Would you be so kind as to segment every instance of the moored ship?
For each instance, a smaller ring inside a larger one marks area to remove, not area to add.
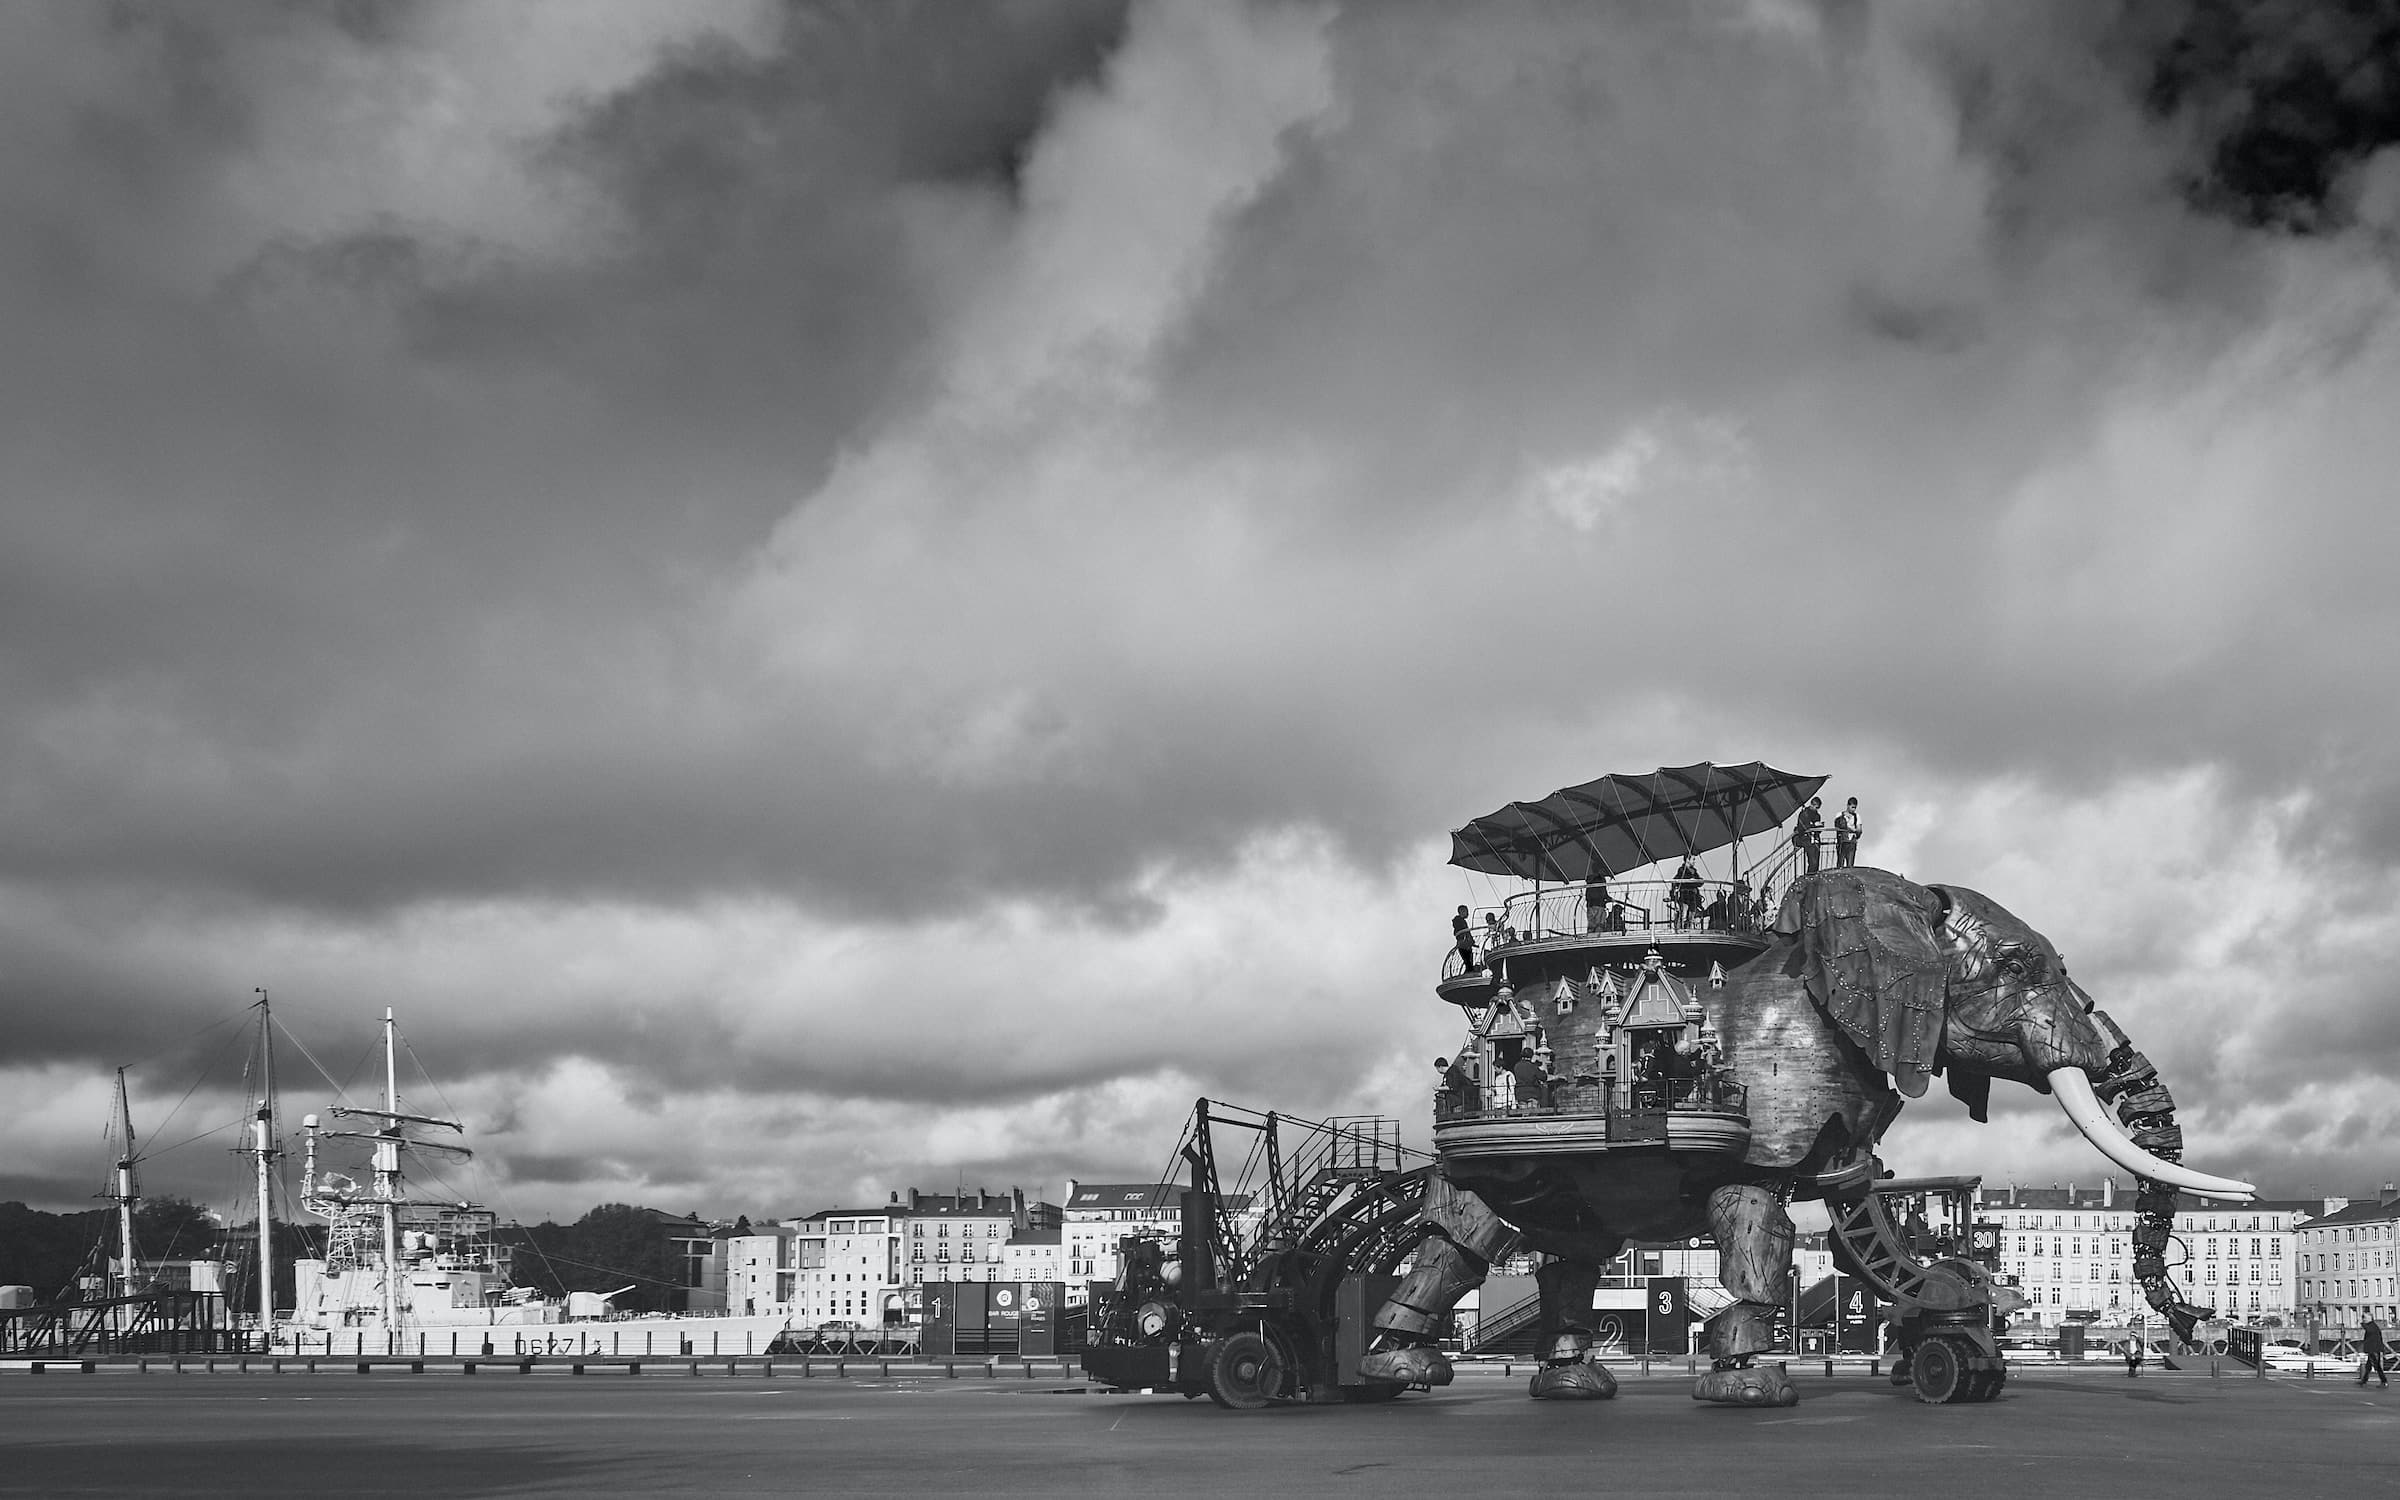
[[[315,1114],[307,1116],[301,1204],[326,1224],[324,1253],[295,1262],[295,1310],[273,1329],[271,1348],[278,1353],[453,1356],[571,1354],[617,1357],[766,1354],[789,1325],[784,1315],[683,1313],[617,1314],[609,1294],[570,1291],[562,1302],[514,1282],[514,1248],[499,1237],[496,1213],[472,1202],[411,1197],[407,1161],[420,1153],[466,1160],[469,1148],[427,1133],[464,1134],[460,1122],[403,1111],[398,1088],[396,1022],[388,1009],[384,1024],[385,1087],[381,1107],[337,1105],[333,1123],[356,1119],[367,1129],[331,1129]],[[354,1141],[369,1147],[367,1178],[319,1166],[320,1142]]]

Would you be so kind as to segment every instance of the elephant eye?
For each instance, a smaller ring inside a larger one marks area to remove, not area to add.
[[[1998,964],[1998,968],[2002,973],[2015,977],[2024,977],[2027,972],[2026,968],[2022,961],[2012,957],[2003,957]]]

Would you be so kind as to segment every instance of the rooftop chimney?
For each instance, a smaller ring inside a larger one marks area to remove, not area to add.
[[[2114,1195],[2114,1184],[2113,1175],[2103,1177],[2104,1181],[2102,1193],[2102,1207],[2113,1207]]]
[[[918,1210],[920,1203],[920,1191],[911,1186],[906,1193],[906,1200],[908,1208],[912,1211]]]
[[[2379,1191],[2379,1205],[2389,1205],[2400,1200],[2400,1184],[2387,1181]]]
[[[892,1190],[890,1196],[890,1204],[895,1206],[900,1204],[901,1200],[901,1195],[899,1190]]]

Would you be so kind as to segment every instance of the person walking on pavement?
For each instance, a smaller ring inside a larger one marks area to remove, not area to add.
[[[2381,1326],[2371,1317],[2364,1322],[2361,1344],[2364,1355],[2357,1383],[2364,1386],[2370,1373],[2374,1374],[2382,1386],[2389,1387],[2387,1368],[2388,1347]]]
[[[2144,1360],[2144,1351],[2141,1339],[2137,1336],[2129,1336],[2124,1353],[2128,1378],[2138,1378],[2139,1372]]]

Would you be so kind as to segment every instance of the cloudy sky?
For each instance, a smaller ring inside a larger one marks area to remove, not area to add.
[[[1451,905],[1494,892],[1444,865],[1449,827],[1600,772],[1762,757],[1864,801],[1871,863],[1984,890],[2044,930],[2173,1082],[2196,1164],[2287,1194],[2360,1192],[2399,1174],[2400,516],[2400,113],[2389,24],[2329,6],[1871,5],[513,3],[0,7],[0,1196],[79,1208],[101,1184],[111,1070],[134,1063],[136,1128],[161,1146],[146,1185],[228,1202],[239,1075],[222,1026],[266,985],[293,1037],[352,1086],[385,1006],[482,1151],[472,1190],[529,1220],[615,1198],[713,1214],[795,1214],[909,1185],[1029,1188],[1157,1172],[1196,1093],[1311,1113],[1387,1110],[1425,1144],[1429,1062],[1456,1034],[1433,990]],[[1984,1127],[1936,1090],[1886,1140],[1894,1166],[2051,1184],[2103,1171],[2048,1103],[2004,1085]],[[291,1115],[333,1091],[287,1047]]]

